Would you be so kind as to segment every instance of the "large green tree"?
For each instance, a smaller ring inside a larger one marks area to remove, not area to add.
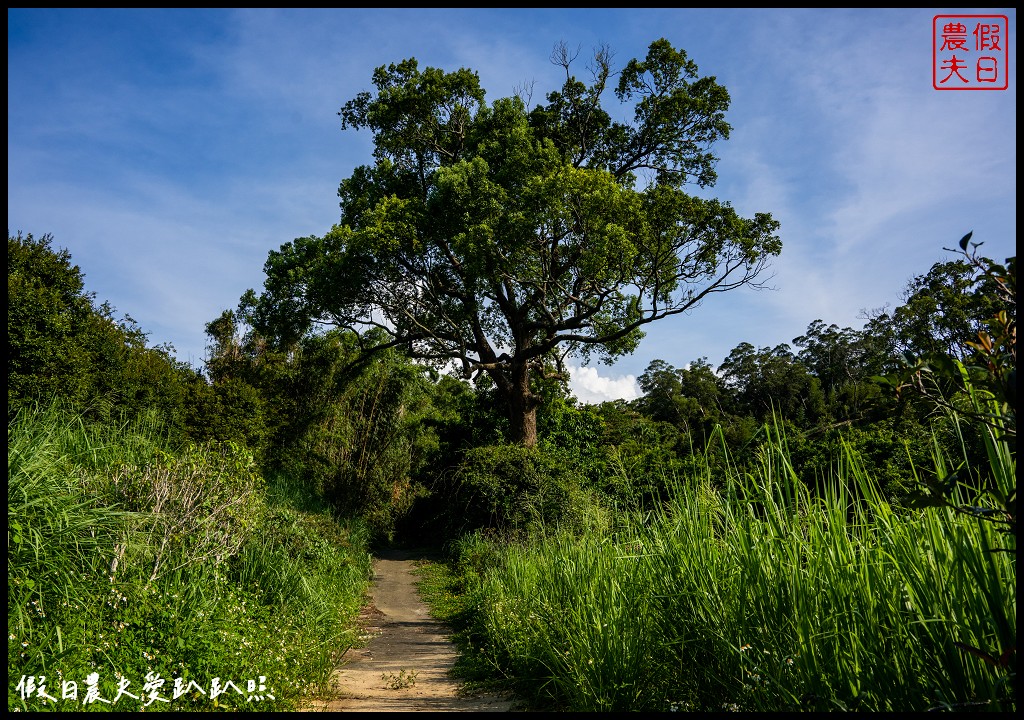
[[[712,144],[730,133],[724,117],[730,95],[713,77],[700,77],[688,55],[663,39],[652,43],[644,60],[632,59],[619,73],[613,95],[633,111],[633,121],[620,123],[602,105],[613,73],[607,49],[598,50],[591,63],[592,83],[580,82],[570,70],[575,58],[562,45],[551,57],[565,72],[565,83],[531,111],[520,95],[487,102],[474,71],[420,70],[415,58],[375,70],[375,93],[363,92],[340,109],[343,128],[370,129],[374,140],[374,163],[357,168],[340,186],[341,222],[323,237],[299,238],[268,255],[264,294],[247,293],[242,304],[262,334],[292,342],[318,324],[355,330],[382,329],[388,338],[373,347],[404,346],[414,357],[459,366],[466,377],[486,372],[507,406],[513,437],[525,446],[536,443],[537,379],[564,376],[563,362],[568,355],[608,360],[636,349],[647,323],[692,310],[710,295],[758,283],[768,259],[781,251],[776,222],[767,213],[744,219],[726,202],[697,198],[683,191],[690,182],[706,188],[716,181]]]

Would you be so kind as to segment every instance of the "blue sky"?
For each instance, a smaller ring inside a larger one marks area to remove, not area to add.
[[[371,156],[370,134],[340,129],[339,107],[365,89],[376,67],[414,56],[422,66],[477,70],[490,102],[534,81],[534,103],[560,84],[560,70],[548,61],[555,42],[581,47],[581,61],[600,43],[611,45],[619,68],[661,36],[687,51],[703,75],[714,75],[730,91],[732,136],[717,146],[719,182],[706,195],[729,201],[745,216],[768,211],[781,222],[782,254],[772,263],[771,291],[741,290],[713,297],[691,314],[653,323],[636,353],[610,366],[595,364],[575,371],[572,387],[582,401],[635,396],[635,379],[655,357],[680,367],[703,356],[716,366],[741,342],[771,347],[802,334],[814,319],[860,329],[862,310],[897,304],[908,280],[952,255],[943,251],[971,229],[986,254],[1001,260],[1016,253],[1016,33],[1014,9],[888,10],[573,10],[397,9],[385,10],[8,10],[8,231],[52,235],[84,273],[86,288],[137,320],[153,344],[172,343],[178,359],[201,367],[205,354],[204,325],[236,304],[246,288],[261,289],[267,252],[297,237],[324,234],[339,218],[337,184]],[[959,13],[1009,16],[1009,89],[1005,91],[935,91],[932,86],[932,17]]]

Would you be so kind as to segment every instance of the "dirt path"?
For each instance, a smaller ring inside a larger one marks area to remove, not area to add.
[[[363,619],[372,638],[365,647],[349,649],[334,676],[342,694],[341,699],[319,704],[313,710],[331,711],[439,711],[472,712],[481,711],[504,712],[512,709],[512,701],[494,697],[463,698],[458,695],[459,685],[448,676],[458,654],[448,636],[448,629],[430,616],[415,587],[412,571],[417,554],[401,551],[383,553],[374,563],[375,578],[371,590],[372,604],[363,610]]]

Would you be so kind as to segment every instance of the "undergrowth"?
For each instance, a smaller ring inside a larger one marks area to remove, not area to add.
[[[356,639],[353,621],[370,576],[366,531],[357,523],[340,521],[293,479],[279,475],[263,479],[246,449],[231,444],[167,448],[157,429],[140,424],[116,428],[89,425],[53,406],[22,411],[8,425],[8,706],[10,710],[127,710],[294,709],[306,696],[323,694],[338,658]]]

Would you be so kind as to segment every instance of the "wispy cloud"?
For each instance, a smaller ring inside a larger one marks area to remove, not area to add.
[[[773,78],[762,72],[736,81],[741,93],[739,127],[723,156],[737,208],[768,209],[782,222],[783,254],[774,264],[777,292],[758,298],[775,310],[771,325],[778,330],[818,318],[854,326],[860,309],[893,301],[911,275],[921,273],[945,256],[942,251],[991,212],[1000,214],[1002,226],[1015,224],[1015,112],[1012,97],[1002,93],[939,93],[931,88],[930,12],[884,12],[868,16],[854,11],[818,11],[768,15],[752,39],[751,54],[765,57]],[[992,237],[992,244],[1012,253],[1012,239]],[[984,142],[986,137],[1001,138],[998,145]]]

